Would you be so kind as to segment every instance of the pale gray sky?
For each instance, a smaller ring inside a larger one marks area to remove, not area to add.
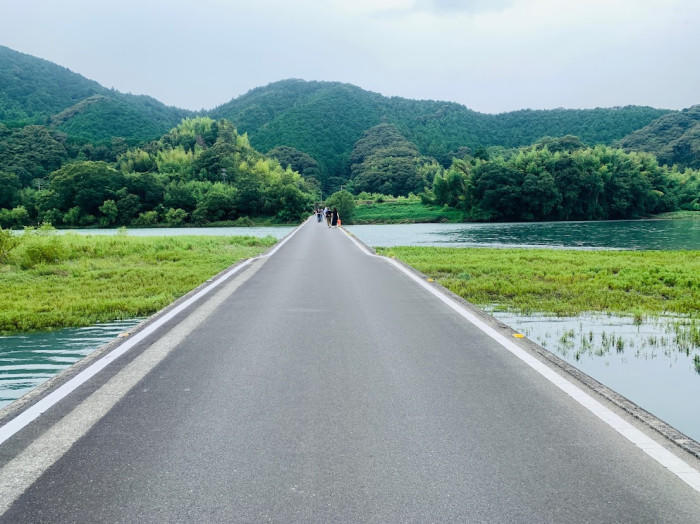
[[[150,95],[168,104],[191,109],[212,108],[255,87],[286,78],[348,82],[389,96],[456,101],[478,111],[493,113],[523,108],[588,107],[635,104],[677,109],[700,103],[700,0],[245,0],[0,0],[0,44],[46,59],[121,91]]]

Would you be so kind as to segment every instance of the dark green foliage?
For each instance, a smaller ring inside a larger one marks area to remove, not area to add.
[[[172,127],[190,112],[168,107],[149,97],[124,94],[103,87],[55,64],[0,47],[0,224],[7,228],[45,221],[64,225],[181,223],[185,220],[202,222],[268,216],[291,222],[303,216],[321,188],[324,195],[341,188],[398,195],[418,192],[425,203],[451,206],[474,218],[502,220],[575,219],[630,217],[676,209],[700,209],[698,171],[661,168],[650,155],[626,156],[620,151],[591,146],[619,141],[626,149],[653,151],[662,163],[700,167],[700,105],[677,113],[640,106],[586,110],[519,111],[497,115],[480,114],[455,103],[388,98],[348,84],[286,80],[253,90],[209,113],[232,121],[192,118]],[[252,149],[251,144],[279,159],[283,166]],[[515,148],[535,143],[531,149],[519,151]]]
[[[108,142],[115,136],[125,137],[133,143],[158,137],[192,112],[167,106],[150,97],[125,94],[111,90],[53,63],[0,46],[0,122],[10,123],[14,126],[29,124],[42,124],[65,132],[72,137],[93,142]]]
[[[624,149],[632,151],[643,151],[655,154],[660,162],[670,165],[676,164],[683,167],[700,168],[700,104],[681,111],[668,114],[662,116],[648,125],[628,135],[621,140],[620,144]]]
[[[356,192],[380,193],[397,196],[420,192],[424,189],[427,183],[423,166],[431,163],[431,159],[422,157],[415,146],[403,137],[396,127],[390,124],[380,124],[368,130],[364,133],[361,139],[357,141],[350,157],[351,184]]]
[[[20,181],[16,174],[0,171],[0,208],[13,208],[17,203],[20,187],[21,189]]]
[[[67,212],[73,207],[78,206],[82,214],[96,215],[106,199],[114,199],[119,189],[124,187],[124,176],[104,162],[76,162],[65,166],[52,174],[50,178],[50,189],[56,197],[56,206],[59,210]],[[122,194],[121,199],[127,196]]]
[[[700,194],[699,174],[694,171],[678,172],[659,165],[650,154],[629,153],[604,146],[592,148],[560,148],[561,140],[551,140],[558,152],[551,152],[546,145],[538,144],[505,158],[500,156],[488,161],[474,159],[469,162],[456,160],[448,171],[435,176],[431,195],[434,202],[462,209],[473,219],[514,221],[527,220],[585,220],[634,218],[676,209],[699,209],[698,201]],[[569,137],[562,142],[575,143]]]
[[[46,127],[33,125],[11,130],[0,124],[0,169],[17,175],[22,186],[29,186],[34,179],[41,179],[45,177],[52,171],[59,168],[68,157],[64,142],[65,136],[50,130]]]
[[[0,119],[5,122],[47,123],[48,117],[93,95],[107,90],[98,84],[53,63],[0,46]]]
[[[320,182],[321,176],[321,172],[317,161],[307,154],[292,147],[286,146],[278,146],[268,151],[267,155],[278,160],[283,168],[288,167],[297,172],[307,179],[313,179]]]
[[[310,210],[314,195],[312,186],[296,172],[281,167],[277,161],[268,158],[251,148],[245,135],[239,135],[229,122],[223,121],[216,122],[208,118],[187,119],[156,142],[123,152],[113,163],[78,160],[67,163],[49,175],[40,190],[28,186],[14,173],[0,171],[0,182],[7,189],[1,193],[0,227],[15,227],[45,221],[56,225],[81,226],[151,225],[163,222],[181,226],[186,220],[199,224],[237,219],[241,217],[271,217],[284,222],[296,222]],[[42,126],[28,126],[19,130],[7,131],[4,137],[34,133],[43,138],[52,136]],[[19,157],[29,159],[33,157],[28,153]]]
[[[648,124],[668,111],[646,107],[630,106],[620,108],[581,110],[526,110],[496,115],[477,113],[457,103],[409,100],[397,97],[388,98],[350,85],[331,82],[305,82],[301,80],[286,80],[256,89],[213,110],[212,116],[230,119],[240,130],[248,133],[254,146],[265,151],[281,145],[293,147],[309,154],[320,163],[324,190],[330,185],[330,177],[347,179],[352,148],[364,131],[382,122],[394,124],[400,133],[417,146],[421,154],[435,158],[444,166],[449,166],[454,154],[467,146],[475,151],[481,146],[499,145],[509,147],[528,145],[546,136],[575,135],[588,144],[608,144]]]
[[[154,99],[146,96],[125,95],[114,91],[110,96],[96,95],[64,111],[51,119],[52,126],[75,138],[95,142],[109,141],[114,136],[127,137],[132,144],[156,138],[175,125],[184,117],[188,115],[187,111],[167,107]]]
[[[343,224],[352,224],[355,211],[355,201],[353,195],[347,191],[343,190],[332,194],[325,203],[331,209],[337,208],[340,219]]]

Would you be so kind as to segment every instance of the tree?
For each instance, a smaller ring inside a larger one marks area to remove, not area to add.
[[[197,208],[193,213],[193,217],[205,221],[217,221],[227,219],[235,218],[235,206],[236,190],[230,186],[221,183],[217,183],[212,185],[199,202]]]
[[[343,223],[352,223],[355,207],[355,201],[353,195],[347,191],[343,190],[332,194],[326,201],[326,205],[330,208],[337,208],[340,217]]]
[[[277,159],[283,168],[289,167],[293,170],[299,173],[305,178],[312,178],[319,181],[321,180],[321,171],[318,162],[312,157],[306,153],[295,148],[287,146],[278,146],[268,151],[267,155]]]
[[[0,171],[0,208],[12,208],[17,202],[19,190],[21,186],[19,178],[16,174]]]
[[[165,214],[165,220],[168,225],[177,227],[183,225],[187,219],[188,213],[182,209],[177,209],[169,208]]]
[[[104,201],[103,205],[99,207],[99,212],[103,215],[100,219],[100,223],[103,227],[107,227],[111,226],[115,224],[117,220],[119,212],[117,205],[115,201],[111,199]]]
[[[124,179],[122,174],[104,162],[76,162],[65,166],[50,175],[50,189],[55,193],[59,209],[65,211],[77,205],[84,214],[97,214],[101,205],[105,200],[114,199],[116,192],[124,186]]]

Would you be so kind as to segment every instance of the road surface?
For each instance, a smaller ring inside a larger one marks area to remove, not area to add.
[[[256,261],[145,340],[0,446],[0,510],[5,495],[2,523],[91,522],[699,522],[699,493],[386,261],[366,255],[343,232],[312,221],[305,224],[275,255]]]

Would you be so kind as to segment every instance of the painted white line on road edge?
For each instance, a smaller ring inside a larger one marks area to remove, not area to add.
[[[279,242],[270,252],[244,261],[224,274],[218,279],[165,314],[154,321],[118,347],[82,371],[52,392],[20,413],[0,428],[0,445],[10,438],[80,386],[90,379],[111,363],[128,351],[174,317],[197,301],[217,288],[231,277],[258,259],[271,257],[299,231],[308,221],[307,219]]]
[[[634,444],[650,457],[674,474],[695,490],[700,492],[700,472],[692,466],[665,448],[571,382],[560,375],[480,319],[461,304],[425,281],[396,261],[386,257],[372,253],[344,229],[347,236],[366,255],[381,259],[391,264],[479,329],[563,391],[596,416]]]

